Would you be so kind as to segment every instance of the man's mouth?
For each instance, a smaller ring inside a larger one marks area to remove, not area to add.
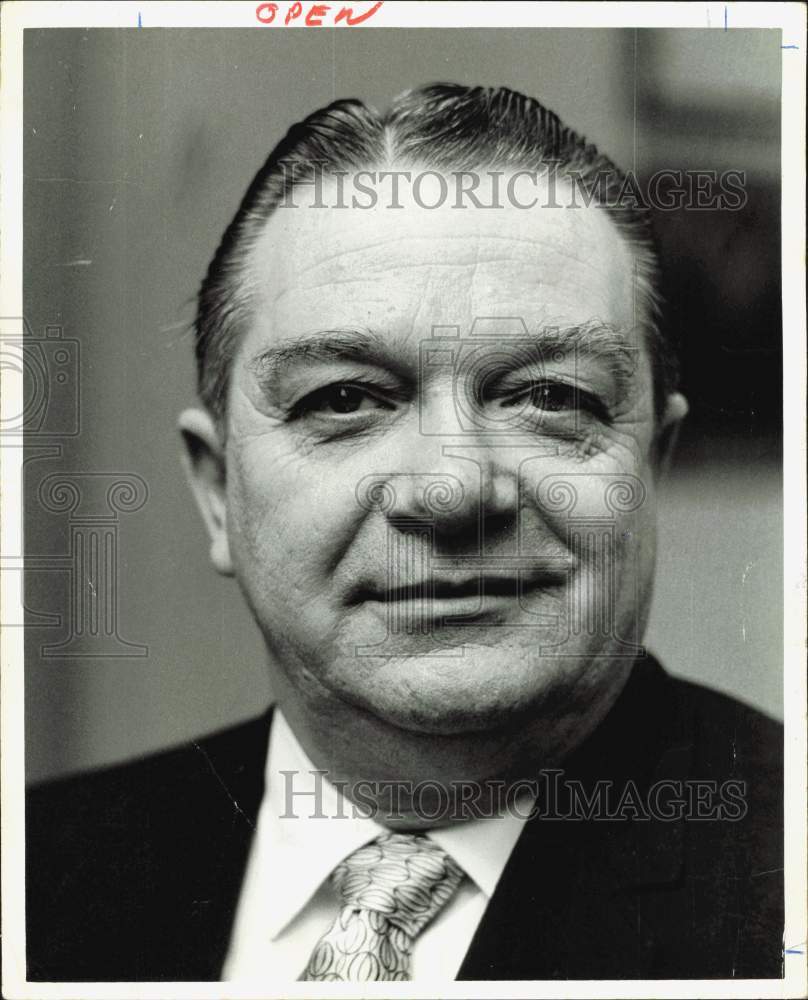
[[[381,608],[386,606],[391,614],[413,620],[431,620],[464,617],[478,617],[485,619],[492,615],[500,617],[527,605],[542,594],[556,592],[567,583],[567,574],[561,569],[533,570],[520,573],[482,572],[471,573],[467,570],[442,572],[403,583],[398,579],[393,586],[375,585],[363,587],[353,594],[351,603],[371,603]]]

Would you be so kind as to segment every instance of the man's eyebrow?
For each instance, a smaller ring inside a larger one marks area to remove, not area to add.
[[[584,323],[565,326],[544,326],[539,329],[535,339],[537,346],[545,353],[569,353],[576,351],[584,355],[615,354],[636,352],[637,344],[627,331],[613,324],[594,319]]]
[[[352,329],[333,329],[310,334],[271,346],[258,352],[248,363],[248,368],[262,381],[271,381],[279,376],[284,368],[303,363],[325,363],[337,361],[362,362],[369,364],[383,364],[390,367],[391,362],[389,346],[382,337],[370,330]]]
[[[494,326],[490,335],[449,337],[438,335],[422,338],[420,347],[446,347],[456,343],[467,347],[495,342],[499,349],[513,343],[516,358],[521,353],[519,349],[528,346],[534,351],[533,360],[543,364],[574,355],[582,358],[595,359],[605,364],[615,379],[619,391],[627,390],[628,383],[636,371],[638,346],[635,340],[622,328],[597,320],[566,326],[544,326],[523,336],[497,336]],[[337,362],[358,362],[397,370],[405,376],[404,366],[388,340],[370,329],[328,329],[298,337],[261,349],[248,363],[248,367],[263,384],[271,383],[279,377],[285,369],[295,365]]]
[[[593,359],[604,365],[615,380],[618,393],[622,395],[628,392],[632,378],[636,373],[641,340],[639,334],[632,337],[630,332],[615,325],[598,320],[592,320],[581,324],[566,326],[546,326],[539,330],[534,342],[541,363],[545,364],[558,358],[568,358],[571,354],[576,358]]]

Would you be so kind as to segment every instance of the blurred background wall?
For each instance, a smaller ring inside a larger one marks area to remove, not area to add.
[[[33,780],[135,755],[258,713],[270,699],[260,639],[235,587],[208,568],[205,538],[178,465],[177,412],[194,398],[190,321],[193,297],[218,240],[255,171],[290,124],[336,97],[356,96],[381,106],[402,89],[436,80],[505,85],[537,97],[619,163],[643,176],[661,167],[745,171],[749,199],[742,211],[659,212],[658,230],[668,273],[669,323],[683,344],[685,388],[693,410],[661,500],[659,577],[648,644],[672,671],[731,693],[778,717],[782,708],[782,557],[780,420],[779,161],[780,32],[769,31],[381,29],[28,31],[25,40],[24,312],[39,368],[28,375],[29,400],[38,423],[26,446],[26,690],[27,774]]]

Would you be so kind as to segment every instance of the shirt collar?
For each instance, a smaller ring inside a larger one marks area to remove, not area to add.
[[[269,934],[274,939],[297,916],[340,862],[360,847],[387,831],[386,827],[369,818],[353,815],[351,804],[311,762],[296,738],[280,710],[276,707],[273,717],[265,773],[267,793],[262,804],[257,833],[262,860],[260,876],[264,885],[273,887],[268,900]],[[519,812],[489,819],[478,819],[431,831],[426,834],[453,858],[487,898],[491,896],[522,829],[527,808],[520,807]]]
[[[513,849],[522,831],[525,818],[509,812],[504,815],[488,819],[476,819],[428,832],[428,836],[453,858],[474,882],[487,898],[491,897]],[[519,810],[526,818],[529,808],[522,804]]]

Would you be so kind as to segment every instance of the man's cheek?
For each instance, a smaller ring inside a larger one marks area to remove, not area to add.
[[[239,551],[241,564],[252,576],[272,571],[290,580],[306,579],[312,587],[353,531],[360,512],[356,503],[352,483],[333,471],[319,470],[317,476],[301,461],[288,455],[271,459],[264,457],[258,462],[238,463],[228,483],[228,512],[231,534]]]

